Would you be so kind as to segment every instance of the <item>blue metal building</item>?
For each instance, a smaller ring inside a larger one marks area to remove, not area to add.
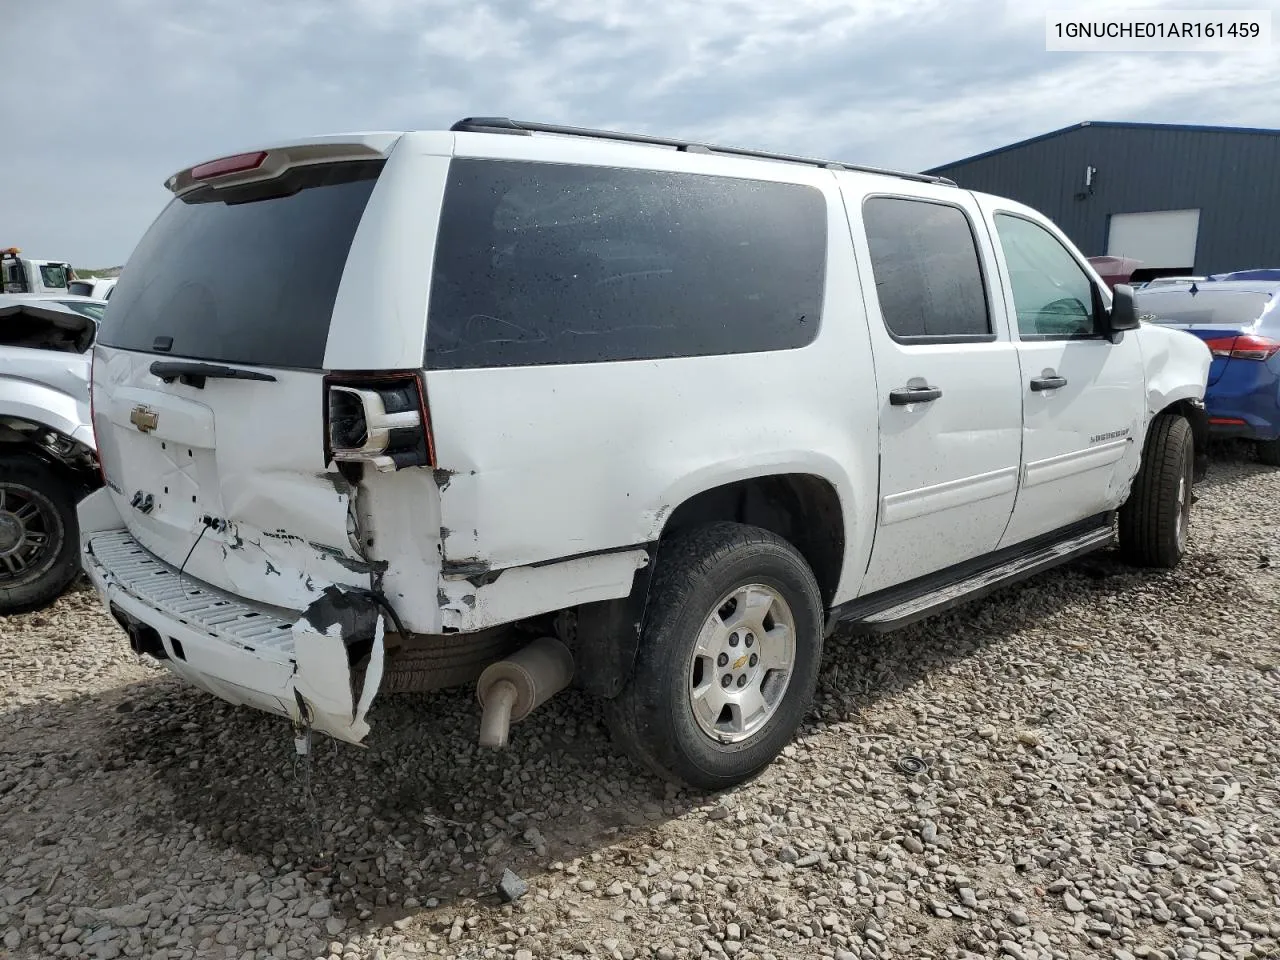
[[[1108,255],[1134,258],[1144,263],[1134,280],[1160,275],[1216,273],[1256,267],[1280,267],[1280,130],[1118,122],[1084,122],[926,171],[953,179],[963,187],[1010,197],[1042,211],[1056,221],[1087,256]]]

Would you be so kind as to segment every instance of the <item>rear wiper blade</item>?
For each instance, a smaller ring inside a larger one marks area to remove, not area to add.
[[[253,370],[231,367],[219,364],[185,361],[154,361],[150,367],[150,373],[169,384],[176,379],[186,385],[203,390],[207,378],[224,379],[236,379],[275,382],[277,378],[272,375]]]

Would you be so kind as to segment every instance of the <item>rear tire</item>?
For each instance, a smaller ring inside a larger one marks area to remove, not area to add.
[[[1119,512],[1119,538],[1121,551],[1127,561],[1140,566],[1167,569],[1175,567],[1185,553],[1189,526],[1194,468],[1194,445],[1191,427],[1185,418],[1175,415],[1159,415],[1154,422],[1128,499]]]
[[[76,510],[77,494],[75,485],[54,467],[26,452],[0,453],[0,614],[18,613],[46,606],[61,595],[79,572],[79,536]]]
[[[702,790],[720,790],[745,781],[767,766],[792,739],[808,711],[816,686],[823,641],[823,600],[813,573],[801,555],[785,540],[763,529],[720,521],[675,536],[659,549],[635,670],[620,695],[606,705],[606,717],[615,743],[639,763],[665,779]]]
[[[1269,441],[1259,441],[1257,444],[1257,456],[1260,463],[1270,466],[1280,466],[1280,440],[1273,440]]]

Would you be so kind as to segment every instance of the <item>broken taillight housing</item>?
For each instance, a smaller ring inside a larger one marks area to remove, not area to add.
[[[434,459],[425,395],[420,378],[416,375],[380,375],[369,377],[332,378],[327,384],[327,428],[328,458],[337,462],[369,463],[380,471],[388,472],[408,467],[433,465]]]

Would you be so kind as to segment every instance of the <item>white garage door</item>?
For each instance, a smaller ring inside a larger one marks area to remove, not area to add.
[[[1107,254],[1141,260],[1145,268],[1194,268],[1200,209],[1187,209],[1118,214],[1111,214]]]

